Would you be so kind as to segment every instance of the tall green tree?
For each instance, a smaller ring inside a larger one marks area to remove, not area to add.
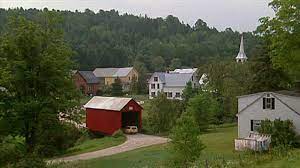
[[[208,84],[205,89],[209,90],[217,94],[219,98],[223,105],[224,111],[224,116],[229,120],[234,121],[237,110],[237,96],[244,95],[250,93],[249,89],[252,82],[252,75],[250,68],[251,62],[247,62],[246,64],[239,64],[233,61],[226,61],[222,62],[214,62],[207,65],[206,70],[208,77]]]
[[[43,25],[34,23],[23,18],[16,18],[12,19],[8,26],[7,31],[0,39],[0,60],[5,60],[6,74],[10,74],[8,79],[1,75],[1,85],[7,89],[11,98],[9,102],[5,103],[10,105],[5,107],[4,112],[9,112],[11,116],[4,116],[3,118],[13,124],[16,130],[20,130],[19,134],[25,137],[28,152],[33,152],[35,147],[40,142],[37,136],[37,132],[47,131],[52,123],[47,121],[51,120],[58,121],[60,112],[66,113],[70,112],[69,109],[77,105],[76,92],[74,85],[72,81],[70,71],[73,66],[71,59],[73,53],[69,46],[65,43],[62,32],[53,26],[54,18],[52,15],[51,19],[44,17],[45,24]]]
[[[206,131],[209,125],[215,123],[217,119],[217,115],[221,109],[220,107],[221,107],[218,101],[214,98],[210,92],[200,92],[199,94],[189,100],[188,105],[186,109],[186,111],[192,115],[193,115],[197,124],[201,131]]]
[[[288,88],[288,86],[290,82],[289,77],[282,69],[283,68],[275,68],[272,63],[271,56],[270,56],[268,48],[266,44],[264,44],[257,48],[256,55],[252,58],[250,68],[252,78],[252,82],[249,85],[249,89],[251,93],[267,91],[274,91]]]
[[[258,32],[271,44],[269,46],[271,50],[270,55],[273,65],[277,68],[282,69],[288,73],[294,79],[300,79],[300,4],[299,0],[274,0],[269,4],[275,12],[275,17],[265,17],[260,19],[261,24],[258,28]]]

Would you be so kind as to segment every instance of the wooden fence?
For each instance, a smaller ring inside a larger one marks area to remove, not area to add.
[[[268,135],[260,135],[255,133],[251,133],[248,138],[243,138],[235,139],[235,150],[240,151],[246,150],[263,151],[268,150],[270,146],[271,141],[271,137]]]

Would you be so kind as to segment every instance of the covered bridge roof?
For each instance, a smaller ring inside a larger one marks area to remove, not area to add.
[[[84,105],[84,108],[100,109],[107,110],[120,111],[132,100],[134,99],[130,98],[126,98],[108,97],[94,96],[88,103]]]

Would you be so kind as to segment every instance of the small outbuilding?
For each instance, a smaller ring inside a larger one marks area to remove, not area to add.
[[[94,96],[84,107],[86,110],[86,127],[90,130],[95,132],[99,132],[104,134],[111,135],[116,131],[123,128],[127,126],[137,126],[139,131],[141,130],[142,126],[142,112],[143,108],[134,100],[131,98],[104,97],[98,96]]]

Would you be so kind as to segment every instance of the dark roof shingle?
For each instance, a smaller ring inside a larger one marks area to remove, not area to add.
[[[99,83],[99,79],[96,77],[92,71],[78,71],[79,74],[85,79],[88,84],[95,84]]]

